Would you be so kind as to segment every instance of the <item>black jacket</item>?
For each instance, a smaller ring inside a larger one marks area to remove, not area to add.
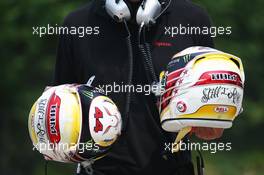
[[[126,84],[128,75],[128,53],[126,39],[127,33],[123,24],[115,22],[106,12],[103,6],[103,1],[97,0],[91,2],[84,7],[73,12],[67,16],[64,22],[64,26],[75,27],[89,26],[93,28],[99,27],[100,34],[85,35],[84,37],[78,37],[78,35],[60,35],[55,73],[55,84],[74,83],[86,83],[89,78],[94,75],[96,76],[94,86],[110,84]],[[125,175],[128,174],[168,174],[183,175],[193,174],[190,152],[183,152],[173,155],[168,153],[164,153],[165,142],[171,142],[170,135],[162,130],[160,124],[158,111],[153,96],[137,93],[132,95],[131,105],[129,119],[126,131],[121,137],[108,156],[95,162],[93,166],[95,172],[105,174]],[[169,61],[174,54],[188,47],[197,45],[213,47],[213,42],[210,36],[204,35],[177,35],[171,38],[164,28],[183,26],[210,26],[209,18],[206,12],[199,7],[186,0],[172,0],[172,4],[164,14],[159,18],[154,26],[147,30],[146,35],[147,40],[151,45],[151,51],[155,70],[157,75],[164,70]],[[134,59],[133,80],[133,84],[147,84],[145,70],[139,52],[137,45],[137,37],[138,25],[129,22],[129,27],[132,37]],[[115,102],[122,113],[125,107],[125,93],[110,93],[109,95]]]

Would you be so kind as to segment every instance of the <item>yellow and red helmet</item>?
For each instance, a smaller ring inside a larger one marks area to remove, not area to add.
[[[117,139],[121,132],[121,126],[122,122],[120,113],[114,102],[102,93],[98,89],[85,85],[66,84],[49,88],[40,96],[31,109],[28,122],[29,134],[34,146],[40,153],[44,155],[45,159],[63,162],[80,162],[88,160],[97,160],[105,155]]]
[[[172,132],[177,132],[187,127],[200,127],[223,128],[230,128],[234,119],[242,110],[242,105],[244,86],[245,77],[242,63],[240,58],[230,54],[222,52],[218,50],[206,47],[190,47],[179,53],[174,56],[168,65],[162,81],[165,88],[160,101],[160,116],[162,127],[164,130]]]

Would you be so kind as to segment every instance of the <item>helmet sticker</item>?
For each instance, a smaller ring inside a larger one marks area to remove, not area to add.
[[[60,139],[61,139],[60,136],[59,122],[60,108],[61,101],[60,97],[55,94],[55,91],[51,96],[49,101],[47,105],[47,116],[46,118],[47,128],[49,140],[52,143],[59,143]]]
[[[187,106],[183,101],[179,101],[177,104],[177,109],[178,111],[183,113],[186,112],[187,108]]]
[[[95,107],[95,115],[94,113],[95,123],[94,130],[97,134],[99,131],[103,131],[103,125],[100,121],[100,118],[103,118],[103,114],[101,110],[97,107]]]
[[[241,95],[236,87],[232,88],[230,88],[222,86],[215,86],[213,87],[204,88],[202,92],[203,94],[201,100],[202,103],[208,103],[210,100],[219,98],[224,97],[230,99],[233,104],[239,104],[239,103],[241,99],[242,93]]]
[[[121,116],[116,106],[108,97],[104,96],[99,96],[95,98],[94,98],[91,104],[89,115],[89,122],[91,135],[95,142],[99,144],[101,146],[106,145],[108,146],[112,144],[120,134],[121,130]]]
[[[215,112],[220,113],[225,113],[229,111],[229,108],[226,106],[218,106],[215,108]]]
[[[45,134],[46,136],[45,121],[46,105],[48,100],[46,99],[40,99],[37,105],[37,118],[36,129],[36,133],[38,137],[40,143],[46,143],[46,139]]]
[[[198,81],[196,82],[194,86],[209,84],[229,84],[236,85],[240,87],[242,87],[242,81],[240,77],[236,72],[226,71],[208,71],[204,73],[200,76],[200,77]]]

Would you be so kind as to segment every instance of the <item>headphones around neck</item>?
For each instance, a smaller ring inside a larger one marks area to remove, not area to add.
[[[136,20],[139,25],[143,25],[141,24],[148,25],[154,23],[155,23],[156,18],[158,17],[161,12],[162,7],[161,6],[161,2],[160,4],[159,0],[143,0],[137,11],[136,16]],[[118,22],[129,21],[131,18],[131,11],[128,4],[123,0],[105,0],[105,8],[108,14],[114,19]]]

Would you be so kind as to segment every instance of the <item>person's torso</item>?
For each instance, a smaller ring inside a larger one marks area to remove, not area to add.
[[[125,92],[117,93],[120,88],[114,89],[114,85],[125,85],[127,81],[129,67],[128,64],[128,50],[126,40],[127,33],[123,24],[116,22],[110,18],[92,12],[91,7],[89,7],[91,12],[87,14],[87,19],[78,19],[78,26],[98,27],[100,33],[96,35],[86,35],[82,38],[77,37],[73,38],[73,59],[74,63],[72,68],[77,78],[76,83],[85,83],[91,76],[95,76],[94,86],[106,88],[109,85],[109,90],[116,91],[108,94],[114,101],[120,109],[120,111],[124,111],[125,97]],[[150,95],[144,95],[144,93],[134,93],[132,99],[128,124],[126,133],[122,135],[120,141],[114,147],[110,154],[103,159],[98,161],[94,166],[100,170],[110,172],[118,170],[122,174],[128,174],[132,172],[139,173],[162,172],[170,173],[174,170],[173,164],[177,163],[176,159],[164,157],[165,142],[168,142],[167,135],[162,129],[159,122],[159,115],[154,98]],[[173,16],[166,14],[157,21],[156,25],[146,30],[146,37],[151,46],[151,52],[155,71],[157,75],[165,69],[172,56],[178,52],[188,47],[195,45],[194,38],[190,35],[177,35],[176,37],[166,34],[166,30],[170,27],[177,26],[180,24],[188,24],[190,21],[183,21],[181,15],[177,16]],[[130,25],[132,37],[134,61],[133,74],[133,85],[146,85],[146,74],[137,44],[137,27]],[[185,157],[190,161],[188,152]]]

